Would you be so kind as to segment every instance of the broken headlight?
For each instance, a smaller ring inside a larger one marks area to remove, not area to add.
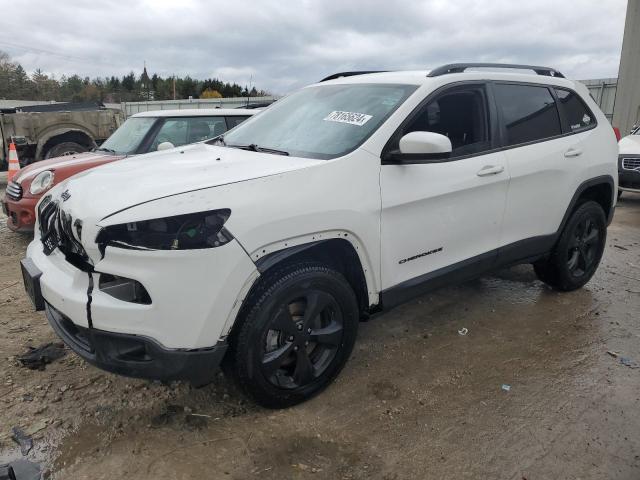
[[[102,253],[107,246],[112,246],[124,248],[159,250],[183,250],[213,248],[226,244],[234,237],[224,228],[224,224],[232,212],[228,209],[215,210],[147,220],[105,227],[99,233],[96,239]]]

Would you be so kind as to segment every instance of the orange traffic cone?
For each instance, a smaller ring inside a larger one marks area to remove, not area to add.
[[[20,169],[20,166],[16,149],[15,144],[11,142],[9,149],[8,175],[8,181],[11,181],[13,177],[17,174]]]

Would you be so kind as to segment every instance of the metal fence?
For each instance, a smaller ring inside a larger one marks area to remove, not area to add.
[[[109,108],[120,109],[124,114],[127,117],[136,113],[147,111],[166,110],[200,109],[211,108],[237,108],[257,103],[270,102],[274,101],[279,97],[269,96],[263,97],[244,97],[230,98],[208,99],[167,100],[159,101],[127,102],[123,102],[119,104],[104,104]]]
[[[612,121],[617,83],[617,78],[606,78],[604,79],[582,80],[580,82],[586,85],[594,99],[609,120]]]

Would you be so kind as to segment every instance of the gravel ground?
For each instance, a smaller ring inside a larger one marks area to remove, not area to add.
[[[41,464],[47,476],[57,479],[250,479],[403,479],[407,478],[594,479],[640,479],[640,308],[640,196],[624,195],[609,231],[608,247],[597,275],[584,289],[566,294],[556,293],[537,281],[530,266],[520,266],[455,287],[439,290],[362,324],[353,356],[338,380],[324,393],[299,407],[271,412],[248,403],[223,377],[201,390],[177,383],[169,386],[118,377],[95,369],[70,352],[41,371],[20,367],[15,358],[29,347],[57,340],[42,314],[34,313],[23,291],[18,263],[30,238],[9,232],[0,218],[0,464],[23,457],[10,435],[15,425],[34,437],[34,447],[25,458]],[[464,337],[457,333],[463,326],[469,330]]]

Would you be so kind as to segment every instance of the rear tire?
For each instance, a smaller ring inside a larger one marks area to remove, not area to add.
[[[79,153],[87,152],[88,148],[82,145],[75,142],[63,142],[53,146],[47,151],[45,155],[45,159],[63,156],[72,155]]]
[[[349,357],[355,342],[359,319],[356,295],[343,275],[319,263],[298,263],[285,266],[267,274],[250,295],[240,313],[230,340],[230,351],[225,361],[227,365],[226,371],[231,374],[244,392],[260,405],[269,408],[285,408],[302,402],[317,394],[329,385],[339,373]]]
[[[549,257],[534,263],[534,270],[540,280],[554,288],[563,291],[571,291],[582,287],[592,278],[601,260],[606,242],[606,221],[605,214],[599,203],[592,201],[586,201],[575,210],[568,221],[557,243]]]

